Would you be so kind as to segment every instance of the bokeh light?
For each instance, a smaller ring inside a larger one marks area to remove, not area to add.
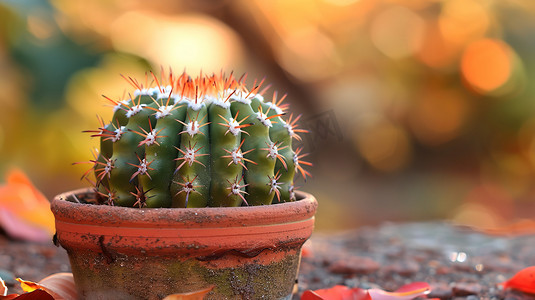
[[[424,64],[430,67],[438,69],[450,69],[453,64],[456,63],[456,59],[460,50],[458,49],[458,45],[450,43],[447,41],[435,22],[428,22],[423,39],[422,45],[416,55]]]
[[[297,78],[304,81],[317,81],[331,76],[337,72],[341,63],[336,54],[336,50],[331,40],[317,29],[313,28],[306,28],[283,37],[283,42],[277,50],[279,55],[281,65],[289,72]]]
[[[417,138],[423,143],[430,145],[435,145],[450,141],[459,135],[462,128],[466,122],[469,114],[469,102],[461,92],[454,90],[444,90],[438,93],[433,89],[426,89],[416,102],[415,109],[411,111],[410,120],[411,128]]]
[[[425,22],[419,15],[405,7],[399,6],[394,6],[384,10],[376,16],[372,22],[370,32],[371,38],[375,46],[384,54],[391,58],[396,59],[402,58],[413,54],[420,48],[425,30]]]
[[[401,169],[407,165],[411,158],[411,148],[409,139],[405,131],[400,127],[376,115],[369,115],[364,118],[363,127],[356,134],[356,141],[357,147],[365,160],[375,168],[382,171],[389,172],[393,172]]]
[[[445,2],[438,20],[440,30],[447,42],[456,45],[463,45],[469,41],[483,37],[491,24],[491,20],[486,7],[487,3],[483,1],[475,0],[450,0]]]
[[[502,41],[490,39],[483,39],[474,42],[468,45],[463,54],[461,62],[461,70],[464,77],[468,84],[477,90],[483,93],[491,92],[504,85],[511,76],[513,65],[513,59],[510,47]]]

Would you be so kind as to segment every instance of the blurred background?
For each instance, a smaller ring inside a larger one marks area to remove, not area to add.
[[[293,110],[302,114],[301,125],[311,131],[302,144],[310,154],[307,159],[314,163],[313,177],[297,185],[318,197],[320,205],[316,228],[321,231],[344,229],[387,221],[406,221],[444,219],[470,225],[497,227],[532,216],[535,209],[535,23],[535,2],[526,0],[331,0],[141,1],[3,0],[0,4],[0,174],[6,174],[14,167],[22,169],[47,198],[71,189],[89,185],[79,179],[88,166],[71,164],[91,159],[91,149],[98,144],[81,131],[98,127],[97,114],[102,115],[107,103],[101,95],[120,100],[131,88],[119,74],[144,78],[147,71],[171,67],[179,74],[184,69],[193,74],[235,70],[236,74],[249,73],[248,80],[265,77],[272,87],[265,96],[270,97],[274,90],[286,93]]]

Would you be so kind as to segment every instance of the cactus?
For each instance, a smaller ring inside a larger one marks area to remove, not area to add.
[[[92,162],[92,168],[85,175],[93,172],[96,179],[94,183],[101,203],[132,207],[188,207],[262,205],[295,200],[294,176],[299,173],[305,178],[311,174],[302,167],[312,165],[302,160],[301,148],[292,149],[292,140],[301,140],[299,134],[307,131],[295,127],[299,117],[284,119],[287,107],[275,92],[272,102],[265,101],[263,95],[266,89],[259,92],[262,82],[250,89],[246,87],[243,78],[237,79],[231,75],[200,75],[195,79],[184,73],[176,78],[170,71],[165,80],[159,80],[152,74],[154,85],[150,88],[129,77],[125,79],[136,89],[128,100],[116,101],[106,97],[113,105],[114,112],[111,122],[106,125],[100,117],[100,128],[90,131],[93,137],[100,137],[100,150]]]

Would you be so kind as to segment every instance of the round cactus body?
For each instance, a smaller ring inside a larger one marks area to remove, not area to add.
[[[95,184],[102,203],[134,207],[188,207],[262,205],[296,200],[294,193],[294,176],[299,173],[306,177],[310,175],[302,166],[312,164],[302,161],[301,149],[292,149],[292,139],[300,139],[298,133],[306,131],[296,128],[297,118],[284,119],[286,105],[282,105],[275,94],[272,102],[266,102],[259,91],[260,84],[249,90],[241,80],[222,75],[200,76],[194,79],[184,73],[175,79],[171,73],[165,87],[156,80],[155,87],[145,88],[136,81],[129,78],[129,82],[136,88],[131,99],[120,101],[109,100],[114,104],[114,113],[110,124],[105,124],[101,119],[101,125],[94,135],[100,137],[101,150],[92,164],[96,180]]]

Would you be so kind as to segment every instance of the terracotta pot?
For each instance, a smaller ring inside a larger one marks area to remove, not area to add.
[[[265,206],[226,208],[142,209],[75,203],[94,192],[88,189],[57,195],[50,205],[56,219],[57,241],[68,253],[80,299],[160,299],[170,294],[196,291],[215,286],[207,296],[211,299],[290,299],[296,281],[302,245],[312,234],[317,203],[313,196],[302,192],[298,193],[298,201]]]

